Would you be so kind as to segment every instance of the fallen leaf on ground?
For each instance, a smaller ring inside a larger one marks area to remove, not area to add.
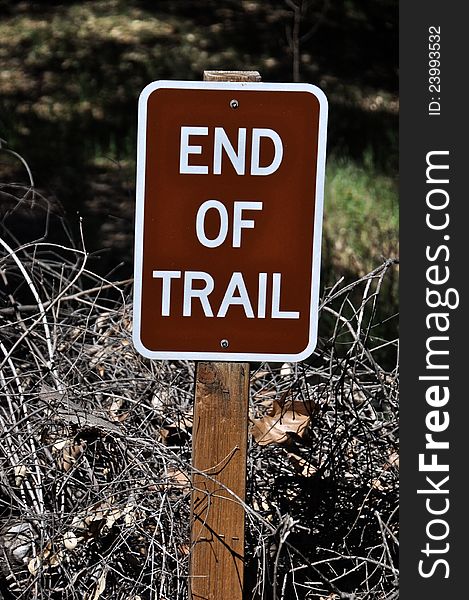
[[[287,455],[296,471],[303,477],[311,477],[316,473],[318,469],[311,463],[305,459],[298,455],[293,453],[288,452]]]
[[[191,486],[190,484],[190,480],[187,474],[183,473],[181,470],[170,467],[166,471],[166,476],[169,481],[169,485],[172,487],[178,488],[185,492],[189,491]]]
[[[288,442],[291,434],[295,434],[302,437],[310,422],[311,416],[315,408],[315,403],[312,401],[302,401],[282,398],[281,400],[274,400],[269,414],[260,419],[255,419],[251,432],[254,438],[259,445],[277,444],[284,444]]]
[[[88,600],[98,600],[104,591],[105,591],[106,585],[107,572],[103,571],[97,583],[97,585],[93,596],[91,593],[88,597]]]
[[[388,459],[388,461],[390,465],[395,467],[395,468],[399,469],[399,454],[396,452],[392,452],[394,453],[391,453]]]
[[[372,480],[372,484],[371,484],[373,488],[379,491],[384,491],[385,489],[380,479],[378,478],[376,478]]]

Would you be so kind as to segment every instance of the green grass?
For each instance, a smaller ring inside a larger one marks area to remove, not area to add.
[[[337,268],[362,275],[376,267],[385,258],[396,258],[398,254],[398,229],[399,223],[397,182],[395,178],[378,172],[369,157],[365,159],[364,164],[357,163],[345,158],[337,158],[333,156],[328,161],[326,172],[324,218],[324,260]]]

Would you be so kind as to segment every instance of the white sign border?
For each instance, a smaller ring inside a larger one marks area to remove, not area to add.
[[[147,358],[161,360],[179,360],[249,362],[253,361],[294,362],[306,359],[314,352],[317,342],[319,289],[324,192],[327,132],[328,101],[321,89],[311,84],[293,83],[235,82],[207,82],[160,80],[151,83],[144,88],[139,97],[138,114],[136,188],[136,201],[134,263],[133,329],[132,334],[134,346],[140,354]],[[140,338],[142,284],[144,203],[146,152],[147,106],[149,96],[157,89],[179,89],[230,90],[234,91],[249,90],[260,92],[284,91],[295,92],[308,92],[315,96],[320,104],[318,140],[313,250],[312,257],[312,281],[310,303],[310,325],[308,346],[301,352],[296,354],[278,353],[206,352],[156,351],[146,349]]]

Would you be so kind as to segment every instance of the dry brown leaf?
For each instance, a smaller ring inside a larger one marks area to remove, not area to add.
[[[260,503],[254,498],[252,502],[253,503],[253,507],[255,511],[259,512],[262,510],[266,511],[270,509],[269,505],[266,501],[264,497],[260,498]]]
[[[269,375],[269,371],[263,370],[261,370],[251,375],[251,383],[255,382],[256,380],[261,379]]]
[[[170,486],[178,488],[185,492],[190,491],[190,480],[187,474],[183,473],[181,470],[173,468],[174,467],[169,467],[166,472],[166,476],[169,481]]]
[[[39,557],[34,557],[29,561],[28,565],[28,569],[31,574],[31,575],[36,576],[39,570],[41,565],[41,561]]]
[[[20,487],[24,479],[28,473],[28,468],[24,465],[17,465],[14,470],[15,480],[15,486]]]
[[[65,472],[68,472],[73,466],[81,455],[84,449],[83,444],[75,443],[71,440],[69,444],[64,446],[62,453],[62,467]]]
[[[255,397],[256,397],[257,403],[260,406],[267,407],[271,407],[272,405],[272,400],[274,399],[277,394],[277,392],[273,391],[264,391],[257,393]],[[263,400],[259,401],[260,398],[266,398]]]
[[[64,553],[60,551],[56,553],[51,555],[47,564],[51,567],[58,567],[62,562],[64,557]]]
[[[166,428],[161,428],[159,431],[162,441],[163,444],[168,444],[168,440],[170,435],[170,430]]]
[[[188,556],[190,553],[190,546],[187,544],[182,544],[178,546],[179,555],[180,554],[184,556]]]
[[[292,363],[284,363],[281,368],[280,371],[280,375],[283,377],[288,377],[292,375],[293,375],[293,368],[291,364]]]
[[[124,523],[126,527],[130,527],[136,523],[137,519],[137,512],[131,508],[126,509],[126,510],[124,518]]]
[[[108,512],[106,516],[106,520],[105,524],[107,528],[111,529],[118,520],[125,514],[125,510],[123,510],[119,508],[113,508]]]
[[[255,420],[251,432],[254,438],[259,445],[277,444],[283,444],[288,443],[291,434],[295,434],[302,437],[306,429],[310,422],[311,416],[315,408],[315,403],[311,401],[287,400],[282,399],[281,401],[274,400],[270,413],[262,418]]]
[[[391,453],[388,459],[389,464],[397,469],[399,469],[399,454],[396,452],[392,452],[394,453]]]
[[[372,482],[372,487],[377,490],[380,491],[384,491],[385,489],[380,479],[379,478],[375,478]]]
[[[118,421],[120,416],[121,412],[120,413],[123,403],[123,399],[119,398],[113,400],[110,407],[108,409],[111,422],[112,421]]]
[[[315,466],[305,459],[298,455],[293,453],[288,452],[287,455],[293,465],[295,469],[301,476],[306,477],[310,477],[314,475],[318,470]]]
[[[83,448],[82,444],[78,444],[74,442],[73,438],[66,438],[64,439],[60,439],[55,442],[52,447],[53,453],[60,453],[58,460],[58,466],[66,472],[70,470],[80,456],[84,448]]]
[[[105,591],[106,585],[107,572],[105,571],[104,570],[98,580],[96,588],[93,595],[91,593],[88,597],[88,600],[98,600],[104,591]]]
[[[72,523],[72,528],[84,535],[90,534],[95,537],[105,529],[109,530],[119,521],[123,521],[124,525],[128,527],[135,523],[138,517],[138,508],[132,495],[124,506],[115,504],[115,500],[112,496],[106,501],[101,502],[89,507],[74,517]],[[73,540],[74,534],[70,533],[69,545],[73,545],[75,541]],[[76,542],[77,543],[84,539],[82,536],[76,537]],[[65,544],[66,549],[74,549],[69,547]]]
[[[71,443],[71,438],[67,438],[65,439],[58,440],[53,444],[53,448],[52,446],[53,451],[59,451],[64,449],[66,445]]]
[[[188,436],[193,424],[191,415],[187,415],[181,419],[176,422],[172,422],[159,430],[163,443],[167,445],[177,444],[180,439],[184,439]]]
[[[51,541],[48,541],[41,553],[29,561],[28,566],[29,571],[32,575],[36,576],[41,568],[45,570],[59,566],[62,562],[64,558],[64,554],[63,551],[53,552],[53,546]]]
[[[79,539],[84,539],[82,538],[78,538],[73,531],[69,531],[64,534],[63,539],[63,543],[66,549],[71,551],[75,549],[77,547]]]

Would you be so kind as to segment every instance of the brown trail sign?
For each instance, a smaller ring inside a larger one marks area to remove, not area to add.
[[[134,343],[143,355],[156,359],[288,361],[302,360],[311,354],[316,344],[327,104],[322,92],[310,84],[274,84],[255,82],[193,82],[161,81],[146,86],[140,98],[137,173],[137,196],[135,262]]]
[[[297,84],[261,84],[258,72],[205,72],[205,82],[162,81],[148,85],[140,96],[137,171],[134,314],[133,340],[138,351],[148,358],[224,361],[289,361],[305,359],[314,349],[316,342],[327,110],[327,99],[316,86]],[[190,600],[242,600],[244,581],[244,515],[249,387],[249,362],[201,362],[197,368],[193,430],[190,579]]]

